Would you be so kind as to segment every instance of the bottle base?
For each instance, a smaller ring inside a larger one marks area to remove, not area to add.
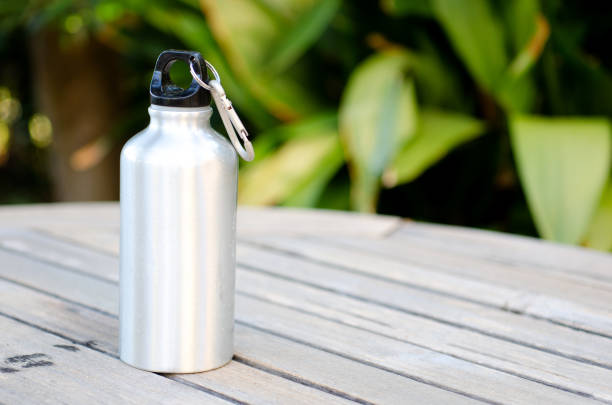
[[[130,366],[144,371],[159,373],[176,374],[189,374],[205,372],[214,370],[222,367],[226,365],[231,362],[233,356],[223,362],[206,366],[196,367],[162,367],[146,366],[134,363],[127,359],[120,357],[121,361]]]

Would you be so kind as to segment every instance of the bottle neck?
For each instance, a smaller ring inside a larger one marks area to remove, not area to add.
[[[155,105],[151,105],[148,110],[150,117],[150,127],[166,127],[191,129],[200,128],[205,128],[210,126],[210,119],[212,115],[212,110],[211,106],[187,108],[179,107],[170,107]]]

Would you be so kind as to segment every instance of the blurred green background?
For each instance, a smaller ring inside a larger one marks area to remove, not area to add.
[[[242,204],[298,206],[385,213],[416,219],[520,233],[605,250],[612,249],[612,184],[610,176],[612,96],[610,3],[545,0],[393,0],[371,1],[311,0],[82,0],[22,1],[10,0],[0,3],[0,203],[116,199],[118,195],[118,154],[124,141],[147,125],[148,87],[156,56],[166,48],[199,50],[219,71],[223,84],[253,136],[257,159],[240,165],[239,199]],[[186,66],[174,65],[171,75],[180,86],[190,82]],[[213,125],[222,128],[216,116]]]

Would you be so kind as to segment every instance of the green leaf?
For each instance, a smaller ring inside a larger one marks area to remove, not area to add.
[[[507,30],[510,34],[513,51],[513,58],[496,90],[498,101],[511,112],[523,113],[531,110],[536,96],[536,87],[533,79],[527,74],[533,65],[538,61],[548,39],[550,31],[549,23],[539,11],[538,2],[533,0],[518,0],[505,3],[505,17]]]
[[[513,0],[499,4],[502,6],[506,32],[508,32],[512,49],[515,54],[522,50],[528,43],[536,31],[536,27],[535,22],[540,12],[538,0]]]
[[[606,119],[590,118],[551,118],[531,116],[514,116],[510,123],[512,146],[520,177],[532,215],[539,232],[544,238],[567,243],[578,243],[584,235],[597,205],[608,176],[612,143],[610,136],[609,124]]]
[[[340,0],[320,0],[307,11],[299,19],[282,37],[280,41],[272,51],[269,58],[268,67],[271,73],[275,73],[282,72],[299,58],[321,35],[337,11],[340,5]]]
[[[273,154],[251,166],[247,166],[241,173],[238,194],[240,203],[256,205],[273,205],[277,204],[314,206],[325,186],[341,165],[343,161],[343,156],[336,130],[329,130],[317,135],[292,139],[286,142]]]
[[[419,124],[415,136],[406,143],[396,157],[393,163],[384,173],[383,182],[386,187],[391,187],[414,180],[428,168],[440,160],[450,151],[459,145],[468,141],[483,133],[484,127],[482,122],[466,115],[433,110],[427,110],[419,113]]]
[[[585,246],[596,249],[608,251],[612,250],[612,183],[609,183],[604,192],[601,199],[600,204],[594,216],[586,236],[584,243]]]
[[[485,89],[493,93],[508,64],[502,27],[495,17],[490,9],[488,1],[483,0],[458,1],[454,0],[432,0],[436,16],[447,34],[451,43],[476,81]]]
[[[380,178],[384,170],[393,159],[400,146],[414,134],[416,116],[416,103],[412,81],[405,73],[411,63],[411,56],[401,49],[373,55],[356,68],[350,78],[341,102],[339,116],[339,125],[341,135],[349,161],[349,167],[352,179],[351,196],[353,207],[361,211],[374,212],[380,185]]]
[[[313,5],[313,0],[267,1],[239,0],[200,0],[206,19],[234,74],[256,99],[260,101],[272,115],[283,121],[292,121],[312,113],[320,108],[320,104],[314,99],[313,94],[303,83],[302,78],[287,74],[277,75],[267,69],[269,56],[274,45],[278,44],[303,13]]]
[[[518,53],[510,64],[506,50],[506,43],[504,35],[504,26],[490,8],[490,3],[485,0],[472,0],[465,2],[450,0],[432,0],[436,16],[449,37],[451,43],[477,83],[495,97],[500,104],[511,112],[520,113],[530,110],[535,98],[535,86],[526,74],[538,58],[548,37],[548,24],[544,18],[539,15],[537,3],[532,0],[519,0],[504,4],[506,24],[510,24],[513,29],[509,32],[512,44]]]
[[[388,14],[396,16],[412,16],[429,17],[433,15],[432,5],[430,0],[382,0],[381,5],[384,11]]]

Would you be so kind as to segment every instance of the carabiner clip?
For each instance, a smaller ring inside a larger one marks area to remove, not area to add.
[[[196,73],[193,63],[190,63],[190,71],[193,78],[200,86],[210,91],[218,110],[231,142],[239,155],[246,161],[252,161],[254,158],[254,150],[251,143],[248,139],[248,133],[232,105],[231,101],[226,96],[225,91],[221,85],[220,79],[218,74],[214,67],[207,61],[205,61],[207,68],[210,69],[215,78],[206,83]],[[241,144],[236,135],[237,131],[244,145]]]

